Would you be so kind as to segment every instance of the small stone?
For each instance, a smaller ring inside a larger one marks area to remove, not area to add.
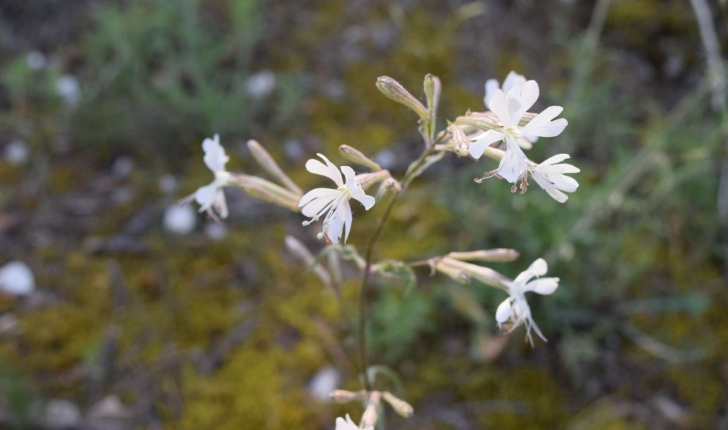
[[[15,165],[20,165],[26,162],[29,156],[29,149],[27,145],[24,141],[20,140],[14,140],[6,145],[3,151],[3,158],[8,164]]]
[[[19,261],[11,261],[0,268],[0,291],[12,295],[17,296],[30,294],[35,289],[35,282],[33,273],[29,267],[24,263]]]
[[[330,394],[339,387],[341,380],[341,376],[338,370],[331,366],[327,366],[318,371],[307,385],[307,389],[312,396],[322,401],[326,401],[330,400]]]
[[[46,404],[43,419],[45,428],[53,430],[64,430],[77,429],[81,428],[82,422],[82,418],[80,410],[74,403],[66,400],[51,400]]]
[[[92,406],[87,413],[87,420],[124,420],[128,418],[130,414],[118,397],[114,395],[109,395],[104,398]]]
[[[276,78],[274,73],[269,70],[263,70],[249,77],[246,82],[246,92],[254,99],[259,100],[268,96],[276,87]]]
[[[205,226],[205,233],[207,237],[213,240],[217,241],[222,240],[227,237],[228,231],[227,227],[224,224],[215,222],[208,222]]]
[[[112,174],[119,177],[124,177],[128,175],[132,171],[134,164],[133,159],[128,156],[123,156],[116,159],[112,165],[111,170]]]
[[[194,230],[197,222],[197,216],[195,211],[190,205],[172,205],[165,210],[164,219],[164,225],[167,230],[175,234],[183,235],[188,234]]]
[[[58,94],[63,100],[67,106],[73,108],[77,106],[81,98],[81,92],[78,80],[73,75],[62,75],[56,82],[56,89]]]
[[[26,61],[29,67],[33,70],[39,70],[45,67],[47,63],[47,58],[42,52],[38,51],[31,51],[26,54]]]
[[[170,194],[174,193],[177,189],[178,185],[177,180],[173,175],[167,174],[160,178],[158,183],[159,189],[162,193],[166,194]]]

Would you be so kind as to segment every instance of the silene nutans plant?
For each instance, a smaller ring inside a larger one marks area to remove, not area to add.
[[[454,252],[420,261],[376,263],[373,259],[373,250],[394,206],[404,197],[411,182],[449,153],[478,160],[484,156],[498,163],[497,167],[474,179],[475,187],[492,177],[509,183],[513,193],[525,194],[532,181],[559,203],[566,203],[569,193],[577,191],[578,182],[568,174],[578,173],[579,169],[564,162],[570,155],[558,153],[539,163],[532,161],[525,153],[535,144],[545,144],[541,138],[557,137],[569,123],[559,116],[564,108],[552,105],[539,113],[529,112],[539,97],[539,84],[512,71],[502,83],[492,79],[485,82],[484,112],[468,112],[449,122],[446,130],[436,131],[436,116],[441,93],[441,81],[429,73],[424,80],[425,105],[395,80],[387,76],[378,78],[375,86],[388,98],[409,108],[419,116],[418,127],[424,143],[421,155],[411,163],[402,177],[395,178],[366,155],[366,149],[341,145],[337,156],[321,154],[305,163],[308,172],[325,178],[320,187],[305,192],[293,182],[259,143],[251,140],[247,144],[256,161],[276,182],[251,175],[229,172],[226,165],[229,159],[217,135],[203,141],[204,162],[214,175],[214,180],[179,202],[184,203],[197,202],[200,211],[219,221],[228,216],[224,187],[239,187],[252,197],[303,214],[303,226],[318,229],[317,237],[327,245],[322,254],[335,253],[352,262],[361,273],[357,341],[362,389],[356,392],[336,390],[330,394],[335,402],[360,401],[364,408],[358,424],[348,416],[336,419],[336,430],[373,429],[382,418],[385,403],[401,416],[410,417],[414,411],[408,403],[389,392],[374,389],[368,357],[366,332],[368,291],[373,277],[395,269],[412,272],[413,268],[424,267],[462,283],[468,283],[473,279],[503,291],[505,298],[495,311],[495,319],[503,335],[524,329],[526,340],[534,347],[534,334],[545,342],[546,338],[533,319],[527,298],[527,292],[550,296],[559,286],[559,277],[545,277],[549,265],[540,257],[513,279],[477,263],[514,261],[520,254],[512,249],[475,250],[468,252]],[[365,251],[363,257],[347,241],[354,222],[352,205],[364,207],[365,211],[356,211],[363,216],[375,206],[382,205],[381,218],[369,235],[368,242],[360,245]],[[290,252],[307,264],[325,284],[329,284],[329,271],[297,238],[287,236],[285,243]],[[336,157],[369,172],[359,173],[352,166],[335,164]]]

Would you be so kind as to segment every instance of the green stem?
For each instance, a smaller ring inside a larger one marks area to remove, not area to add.
[[[371,265],[374,246],[380,236],[385,224],[388,219],[395,204],[399,198],[406,190],[413,178],[412,173],[416,171],[425,161],[427,157],[432,151],[436,143],[442,140],[446,134],[443,134],[434,141],[434,123],[428,130],[425,149],[418,159],[417,159],[413,168],[409,169],[409,173],[404,176],[400,182],[402,186],[399,192],[393,196],[385,210],[384,214],[378,223],[368,243],[365,258],[364,274],[360,288],[359,295],[359,346],[360,360],[365,387],[366,391],[371,392],[372,388],[367,372],[369,367],[366,346],[367,296],[369,283],[371,275]]]

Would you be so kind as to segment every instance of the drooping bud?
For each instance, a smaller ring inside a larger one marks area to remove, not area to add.
[[[427,108],[418,100],[407,91],[400,83],[388,76],[378,77],[376,85],[379,90],[387,97],[395,101],[408,107],[418,114],[423,121],[428,121],[430,117]]]
[[[355,180],[361,185],[364,190],[366,190],[377,183],[390,179],[391,179],[391,173],[387,170],[379,170],[379,171],[368,173],[356,175]]]
[[[503,275],[489,268],[463,262],[446,256],[439,260],[436,266],[438,271],[442,271],[441,267],[457,270],[463,273],[469,277],[477,280],[487,285],[506,290],[511,280]]]
[[[286,175],[267,151],[255,140],[248,140],[247,145],[253,157],[260,166],[269,173],[272,177],[294,193],[300,197],[303,195],[303,191]]]
[[[513,261],[518,258],[520,254],[516,250],[510,249],[493,249],[489,250],[482,250],[467,252],[451,252],[446,256],[461,261],[474,261],[497,262],[508,262]]]
[[[374,391],[369,394],[369,400],[365,410],[362,416],[361,423],[361,428],[365,429],[370,427],[374,428],[378,419],[379,414],[377,410],[380,402],[381,397],[381,393],[377,391]]]
[[[342,145],[339,147],[339,151],[342,157],[352,162],[368,168],[373,171],[379,171],[383,169],[375,162],[366,156],[358,150],[348,145]]]
[[[468,150],[470,142],[464,132],[455,124],[449,122],[448,129],[452,137],[451,143],[453,151],[460,157],[464,157],[468,155]]]
[[[412,406],[406,402],[396,397],[389,392],[385,392],[381,395],[383,399],[392,406],[396,413],[405,418],[409,418],[413,415],[414,411]]]
[[[240,174],[230,174],[229,184],[241,187],[246,193],[255,198],[264,201],[275,204],[296,212],[301,211],[298,206],[301,196],[290,191],[271,182],[255,176]]]
[[[313,255],[305,245],[293,236],[287,235],[284,240],[285,245],[289,252],[308,268],[315,263],[315,258]],[[316,264],[313,270],[315,274],[327,287],[331,287],[331,277],[328,271],[320,264]]]
[[[339,403],[347,403],[355,400],[359,400],[367,396],[365,391],[352,392],[344,390],[335,390],[330,393],[331,399]]]
[[[439,104],[440,97],[441,91],[441,83],[438,77],[428,73],[425,77],[423,86],[426,97],[427,98],[428,108],[432,117],[433,122],[434,120],[434,116]]]

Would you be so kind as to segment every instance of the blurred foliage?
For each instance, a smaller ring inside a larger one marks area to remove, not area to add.
[[[21,418],[35,401],[21,375],[30,375],[43,398],[69,398],[84,406],[106,393],[116,393],[135,409],[140,426],[172,428],[331,428],[334,416],[361,414],[359,404],[324,405],[307,394],[305,385],[320,368],[333,363],[344,375],[343,388],[359,390],[355,338],[358,279],[346,262],[340,302],[283,251],[283,236],[293,233],[317,252],[316,228],[301,229],[300,218],[256,204],[233,190],[228,235],[219,242],[204,235],[205,224],[188,237],[175,237],[159,228],[162,207],[211,179],[197,148],[202,137],[218,133],[231,154],[230,169],[248,171],[249,159],[234,143],[240,138],[257,137],[304,189],[321,183],[303,169],[304,154],[332,153],[344,142],[372,156],[395,158],[391,170],[399,177],[421,145],[412,113],[381,97],[374,85],[377,76],[390,74],[418,97],[425,72],[438,75],[443,81],[442,124],[469,109],[482,110],[482,82],[515,69],[540,82],[543,96],[536,108],[563,103],[570,125],[562,136],[537,142],[529,155],[537,161],[567,151],[580,169],[578,191],[562,206],[532,184],[526,196],[512,195],[508,185],[493,178],[477,186],[471,180],[495,165],[449,156],[419,177],[395,210],[375,254],[383,263],[371,301],[370,335],[373,364],[385,364],[398,374],[417,415],[410,422],[391,416],[390,428],[456,428],[465,421],[484,428],[717,428],[725,420],[728,325],[716,211],[716,190],[724,123],[710,109],[697,30],[687,1],[612,0],[601,28],[592,26],[592,2],[416,2],[412,3],[316,1],[309,5],[245,0],[133,0],[88,7],[73,43],[56,47],[43,71],[29,68],[22,45],[2,60],[1,144],[17,136],[26,139],[33,153],[28,167],[0,164],[0,203],[16,224],[0,224],[0,244],[9,256],[31,260],[40,287],[52,304],[35,305],[0,297],[0,312],[16,315],[20,331],[0,346],[0,361],[13,366],[0,369],[3,404]],[[492,313],[506,295],[476,282],[463,286],[419,268],[414,288],[410,272],[392,261],[424,259],[444,253],[498,247],[516,248],[521,259],[490,266],[512,277],[543,255],[562,284],[554,296],[529,298],[535,318],[550,341],[532,351],[519,332],[498,339]],[[382,209],[355,208],[356,222],[349,241],[361,250]],[[79,79],[82,97],[77,107],[65,106],[56,88],[59,77],[73,72]],[[145,251],[89,252],[93,241],[128,237],[139,242]],[[276,90],[267,98],[254,99],[248,88],[252,75],[273,69]],[[159,168],[186,172],[174,197],[158,191]],[[255,321],[255,329],[212,365],[210,359],[245,321]],[[130,151],[139,165],[126,177],[116,178],[107,164]],[[665,419],[657,403],[666,396],[684,416],[679,424]],[[114,192],[133,189],[132,198],[116,203]],[[376,382],[390,389],[393,378],[380,377]],[[147,218],[149,226],[131,234]]]

